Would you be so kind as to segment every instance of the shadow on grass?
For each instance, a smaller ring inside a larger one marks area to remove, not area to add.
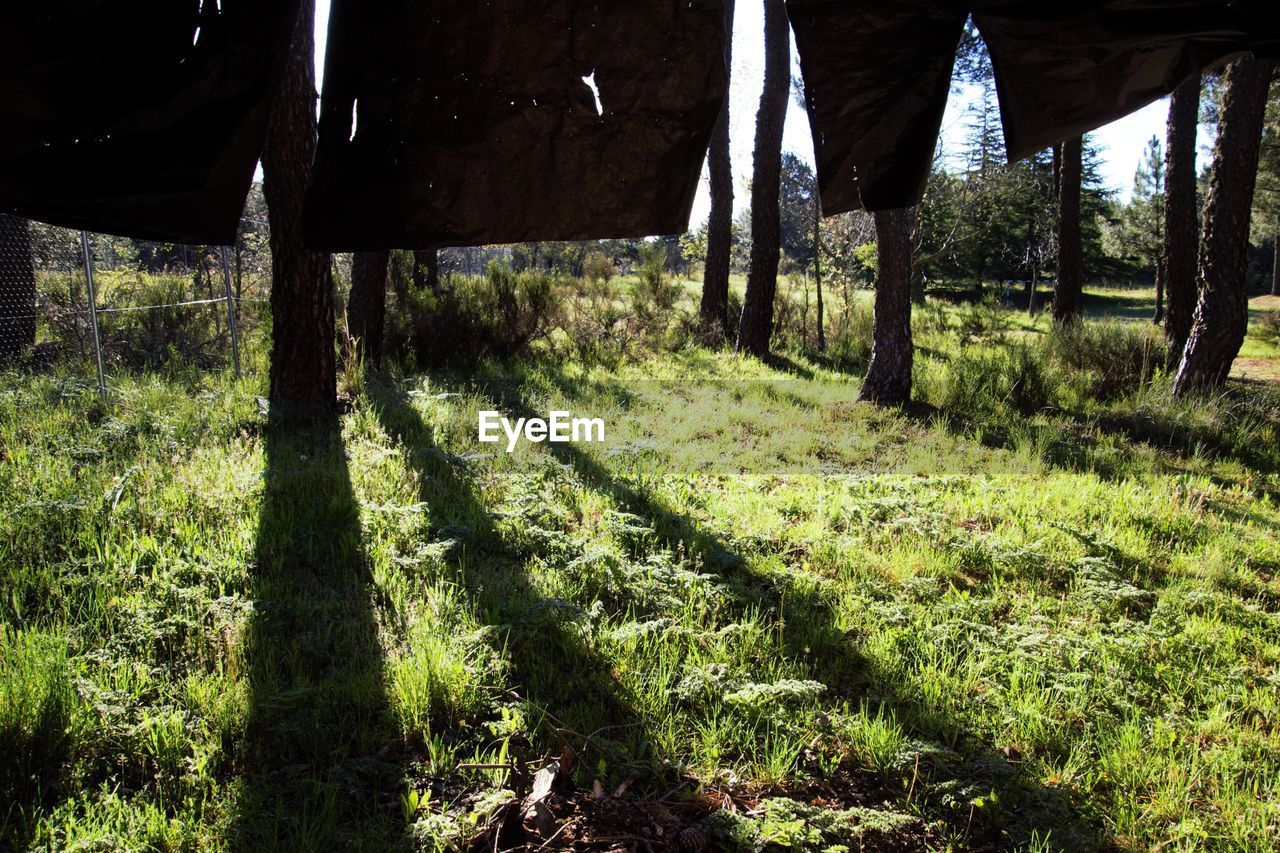
[[[579,764],[612,785],[647,767],[663,766],[669,757],[659,755],[634,703],[614,677],[611,662],[598,653],[577,625],[583,611],[572,603],[543,596],[524,569],[530,560],[549,555],[544,546],[498,524],[459,461],[438,446],[433,431],[403,392],[379,377],[366,386],[375,414],[383,429],[401,446],[418,478],[419,500],[426,506],[434,537],[454,543],[445,559],[479,618],[498,632],[497,643],[505,659],[505,690],[499,699],[522,706],[534,725],[535,743],[511,745],[518,758],[531,762],[569,747],[579,756]],[[503,845],[523,842],[517,822],[509,821],[501,835]],[[514,778],[511,783],[519,790],[529,781]]]
[[[861,653],[856,639],[839,626],[836,609],[815,586],[794,586],[784,578],[756,571],[746,553],[707,529],[695,519],[672,508],[649,487],[621,478],[574,444],[547,444],[548,453],[561,464],[571,468],[588,487],[610,497],[618,508],[649,521],[660,546],[700,558],[707,570],[719,576],[736,598],[730,618],[758,615],[786,628],[783,645],[787,657],[805,666],[807,676],[823,683],[833,695],[856,702],[860,697],[894,715],[915,736],[937,741],[962,752],[963,761],[933,771],[935,783],[982,786],[984,791],[997,790],[1013,810],[1004,821],[976,827],[971,814],[948,814],[939,802],[927,807],[928,816],[946,820],[975,847],[1003,847],[1013,839],[1023,842],[1052,830],[1057,843],[1080,849],[1102,844],[1103,829],[1066,791],[1043,786],[1024,776],[1004,755],[969,731],[952,715],[912,695],[912,689],[893,674],[875,670]],[[519,381],[490,383],[486,395],[511,415],[528,418],[537,414]],[[862,772],[844,778],[846,783],[879,789],[861,792],[882,799],[902,796],[895,779],[877,778]],[[544,374],[570,402],[577,397],[575,381],[554,371]],[[798,783],[807,773],[799,765],[793,773]],[[693,727],[704,721],[692,717],[684,724]],[[760,556],[769,557],[767,544]]]
[[[232,848],[249,850],[407,849],[400,819],[401,767],[379,758],[378,751],[390,742],[383,665],[369,565],[363,549],[359,507],[350,480],[338,416],[303,421],[274,416],[265,433],[264,491],[251,581],[254,610],[243,645],[249,688],[249,710],[245,737],[235,759],[243,787],[237,794],[237,814],[229,838]]]

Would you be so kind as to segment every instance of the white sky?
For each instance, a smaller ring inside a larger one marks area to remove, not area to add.
[[[740,211],[748,204],[756,109],[763,81],[763,3],[747,1],[736,5],[730,103],[731,153],[735,178],[735,205]],[[1134,174],[1149,140],[1154,134],[1164,139],[1168,101],[1163,99],[1125,118],[1099,129],[1092,136],[1102,156],[1102,175],[1106,184],[1127,199],[1132,187]],[[953,92],[943,124],[943,146],[952,152],[963,145],[967,132],[965,112],[978,87],[962,87]],[[783,146],[813,164],[813,151],[807,116],[792,96],[785,128]],[[322,78],[330,0],[317,0],[316,31],[317,74]],[[691,226],[696,227],[706,219],[710,209],[708,185],[705,170],[693,211]],[[1202,127],[1200,153],[1202,166],[1211,142]],[[793,45],[793,75],[798,74],[798,63]]]

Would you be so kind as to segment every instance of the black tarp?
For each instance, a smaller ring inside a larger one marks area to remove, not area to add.
[[[6,0],[0,11],[0,211],[74,227],[179,243],[224,244],[232,242],[264,138],[268,111],[297,13],[297,0]]]
[[[333,0],[316,164],[307,210],[307,240],[313,247],[347,250],[625,237],[682,232],[686,227],[710,136],[727,90],[723,0],[499,0]],[[586,79],[594,76],[602,112]]]
[[[635,236],[683,231],[726,84],[722,0],[334,0],[317,166],[307,206],[308,238],[320,248],[361,249]],[[267,114],[296,11],[296,0],[34,0],[0,6],[0,212],[108,232],[175,242],[230,242],[264,137]],[[955,49],[970,14],[990,47],[1010,154],[1015,158],[1119,117],[1170,91],[1192,73],[1246,49],[1270,58],[1280,54],[1280,20],[1274,0],[787,0],[805,76],[824,212],[901,207],[917,202],[923,190],[946,102]],[[584,80],[594,78],[603,112]]]
[[[923,193],[946,104],[957,46],[970,14],[989,47],[1011,160],[1115,120],[1172,91],[1191,75],[1234,54],[1250,50],[1268,58],[1280,55],[1280,4],[1275,0],[880,0],[786,0],[803,68],[824,213],[829,215],[853,209],[890,209],[915,204]]]

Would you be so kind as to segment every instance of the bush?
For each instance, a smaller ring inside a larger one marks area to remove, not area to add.
[[[958,331],[962,345],[994,339],[1001,340],[1012,327],[1016,316],[1004,306],[991,294],[979,301],[967,304],[958,312]]]
[[[1273,311],[1263,315],[1259,323],[1259,336],[1266,342],[1273,345],[1280,344],[1280,311]]]
[[[951,380],[947,387],[943,405],[948,411],[972,417],[999,417],[1009,415],[1029,415],[1047,408],[1054,400],[1057,388],[1056,378],[1039,352],[1027,346],[1018,346],[1013,348],[967,352],[957,357],[951,367]]]
[[[410,291],[405,307],[405,317],[388,322],[386,349],[392,355],[413,354],[419,367],[466,366],[488,358],[510,359],[524,354],[551,329],[561,296],[550,274],[536,271],[516,273],[507,265],[493,262],[484,277],[452,277],[450,288],[439,293],[422,290]]]
[[[1107,320],[1103,321],[1081,321],[1055,327],[1048,338],[1048,352],[1056,363],[1083,385],[1083,390],[1092,397],[1102,400],[1113,400],[1132,393],[1150,381],[1155,374],[1165,368],[1167,357],[1165,343],[1158,329],[1148,324]]]
[[[827,353],[833,366],[841,370],[857,373],[865,371],[870,361],[873,345],[874,320],[872,306],[862,301],[855,301],[845,307],[834,324],[828,324]]]
[[[616,274],[616,268],[613,261],[601,252],[592,252],[585,260],[583,266],[583,278],[592,285],[608,284]]]

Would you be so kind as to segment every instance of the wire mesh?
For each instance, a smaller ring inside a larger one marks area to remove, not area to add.
[[[99,354],[108,372],[180,366],[211,370],[239,366],[239,344],[262,324],[269,295],[270,261],[265,220],[247,216],[235,246],[184,246],[96,234],[83,235],[72,230],[0,214],[0,366],[95,377]],[[87,268],[94,274],[99,348],[95,345],[94,322]]]

